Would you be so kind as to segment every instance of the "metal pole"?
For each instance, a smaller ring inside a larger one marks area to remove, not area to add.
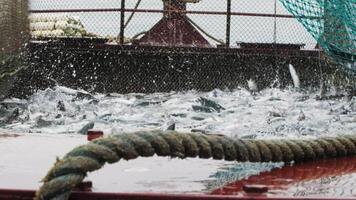
[[[277,0],[274,0],[274,23],[273,36],[273,40],[274,58],[274,66],[277,70],[276,71],[276,79],[279,80],[280,80],[280,74],[281,68],[279,66],[279,60],[277,56],[277,20],[276,16],[277,12]],[[278,84],[277,87],[281,86],[280,85],[278,80]]]
[[[121,0],[121,11],[120,15],[121,13],[120,20],[120,31],[119,38],[120,36],[119,40],[120,44],[123,44],[124,42],[124,38],[125,22],[125,0]]]
[[[226,11],[209,11],[187,10],[173,10],[151,9],[140,9],[128,8],[124,10],[126,11],[125,12],[148,13],[169,13],[167,12],[174,13],[188,14],[207,15],[221,15],[226,16]],[[30,13],[71,13],[75,12],[76,13],[81,12],[85,13],[92,12],[121,12],[121,8],[101,8],[97,9],[57,9],[53,10],[49,9],[29,10]],[[265,17],[270,18],[296,18],[293,15],[279,14],[276,15],[268,13],[260,13],[240,12],[231,12],[231,16]],[[315,16],[313,16],[301,15],[296,17],[301,18],[307,18],[311,20],[319,20],[322,18]]]
[[[226,23],[226,47],[230,47],[230,38],[231,22],[231,0],[227,0],[227,8]]]
[[[277,1],[275,0],[274,3],[274,28],[273,43],[276,44],[277,42],[277,17],[276,19],[277,11]]]

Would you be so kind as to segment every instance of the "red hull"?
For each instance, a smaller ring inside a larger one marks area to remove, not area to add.
[[[251,196],[239,197],[228,195],[229,196],[215,195],[200,195],[178,194],[166,194],[144,193],[136,193],[132,194],[128,193],[105,193],[83,192],[73,192],[69,200],[132,200],[266,200],[264,199],[273,200],[327,200],[336,199],[336,198],[311,198],[285,197],[273,197],[255,196]],[[5,200],[33,200],[36,191],[26,190],[12,190],[0,189],[0,199]],[[355,198],[337,198],[339,200],[355,200]]]

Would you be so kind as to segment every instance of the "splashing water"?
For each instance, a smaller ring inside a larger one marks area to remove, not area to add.
[[[294,65],[289,64],[289,69],[293,82],[295,88],[300,88],[300,80],[296,71],[294,67],[292,66]]]
[[[258,88],[254,80],[250,79],[249,79],[247,83],[248,83],[248,87],[250,91],[258,91]]]
[[[145,94],[92,94],[82,91],[58,86],[40,91],[32,95],[28,100],[14,99],[7,99],[0,103],[0,128],[23,133],[38,133],[53,134],[54,138],[40,137],[25,137],[8,144],[1,144],[4,151],[15,144],[22,140],[24,153],[30,150],[43,153],[43,149],[50,146],[43,146],[33,149],[37,144],[39,140],[46,145],[50,145],[52,151],[70,147],[74,139],[64,140],[67,136],[58,134],[85,134],[87,130],[91,128],[103,130],[106,134],[144,130],[175,128],[178,131],[194,131],[220,133],[231,137],[250,138],[313,138],[321,136],[341,134],[351,134],[356,132],[356,98],[348,99],[318,100],[316,93],[293,89],[267,89],[259,92],[243,89],[237,89],[233,91],[214,90],[210,92],[199,92],[195,91]],[[221,161],[189,159],[169,162],[163,158],[152,158],[148,160],[140,159],[130,162],[113,165],[99,172],[91,174],[89,178],[95,181],[99,191],[117,191],[117,187],[124,191],[145,191],[149,190],[162,191],[207,192],[231,182],[278,167],[282,167],[283,163],[229,163]],[[47,162],[54,155],[50,154],[42,160],[33,160],[37,163],[30,169],[35,172],[41,162],[43,168],[47,167]],[[13,174],[22,173],[21,169],[9,166],[4,167],[4,174]],[[124,171],[120,175],[125,181],[124,188],[121,180],[109,175],[118,171]],[[29,188],[33,188],[33,182],[37,184],[40,177],[34,177],[29,182]],[[3,163],[13,163],[15,158],[21,161],[17,156],[10,157]],[[59,137],[68,143],[66,147],[63,142],[58,143]],[[22,155],[16,151],[13,151],[13,155]],[[176,165],[182,166],[177,170]]]
[[[246,162],[248,163],[241,163],[227,164],[222,167],[215,173],[211,175],[210,176],[211,179],[205,182],[206,188],[212,190],[214,189],[223,187],[227,183],[231,183],[236,181],[239,180],[245,179],[252,175],[257,175],[263,172],[271,171],[271,170],[276,168],[280,168],[284,166],[284,163],[252,163]]]
[[[9,99],[1,103],[0,118],[3,122],[2,128],[28,133],[85,133],[87,129],[92,128],[104,130],[107,134],[125,131],[131,132],[139,130],[165,129],[175,123],[176,131],[194,131],[211,132],[244,138],[286,138],[314,137],[330,135],[355,133],[356,129],[356,99],[346,100],[341,99],[317,101],[316,94],[288,89],[284,90],[276,89],[268,89],[252,94],[244,89],[237,89],[233,91],[226,91],[216,90],[204,93],[195,91],[147,94],[97,94],[93,95],[84,91],[80,91],[58,86],[57,87],[37,92],[27,100]],[[8,108],[15,108],[17,115],[11,113]]]

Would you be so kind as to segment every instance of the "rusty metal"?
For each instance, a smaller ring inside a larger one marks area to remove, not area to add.
[[[177,0],[164,1],[164,10],[169,11],[167,12],[165,12],[163,18],[157,23],[145,34],[138,40],[137,44],[141,45],[160,46],[165,46],[174,47],[178,46],[199,47],[212,47],[206,39],[199,32],[188,20],[184,12],[175,12],[178,11],[185,11],[187,2],[182,2]]]
[[[181,16],[176,16],[171,18],[163,18],[149,31],[138,41],[139,46],[140,45],[167,46],[173,47],[174,46],[179,46],[202,47],[212,47],[209,43],[186,19]]]
[[[98,138],[103,137],[104,134],[103,131],[97,130],[88,130],[87,135],[87,140],[90,141],[91,141]]]

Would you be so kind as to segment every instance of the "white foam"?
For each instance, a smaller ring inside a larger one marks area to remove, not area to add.
[[[293,82],[295,88],[300,88],[300,80],[298,75],[294,67],[292,66],[294,65],[289,64],[289,69]]]
[[[351,133],[356,132],[356,111],[352,105],[356,103],[355,99],[350,101],[336,100],[319,101],[315,99],[316,93],[304,93],[293,90],[267,89],[262,91],[258,94],[252,95],[246,89],[239,89],[232,91],[226,91],[216,90],[204,93],[195,91],[165,93],[114,95],[109,96],[101,94],[94,95],[98,102],[88,99],[75,99],[78,91],[63,87],[58,87],[37,92],[27,101],[20,101],[28,104],[28,108],[20,117],[22,121],[16,121],[4,127],[19,132],[58,133],[75,133],[91,121],[95,122],[94,129],[101,129],[110,134],[120,131],[126,131],[131,132],[139,130],[164,129],[167,123],[175,122],[177,131],[189,131],[196,129],[240,137],[253,135],[257,137],[268,138],[290,137],[294,138]],[[194,111],[191,105],[199,105],[198,97],[204,97],[216,102],[226,109],[219,112],[206,113]],[[36,121],[39,117],[52,122],[52,126],[46,127],[36,127]],[[60,100],[65,105],[66,111],[61,111],[56,107]],[[300,117],[301,112],[303,113],[303,121]]]

